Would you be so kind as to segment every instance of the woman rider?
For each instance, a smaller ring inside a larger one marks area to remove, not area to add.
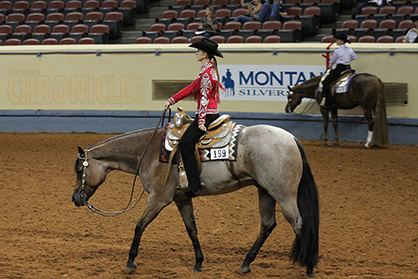
[[[215,56],[224,57],[218,50],[218,44],[210,39],[204,37],[200,42],[193,43],[189,47],[197,48],[196,55],[196,59],[203,64],[198,77],[194,82],[177,93],[166,101],[165,110],[179,101],[189,96],[193,96],[197,103],[197,110],[195,118],[183,135],[179,143],[180,152],[183,160],[186,173],[188,178],[190,191],[196,192],[200,190],[202,186],[200,181],[198,169],[195,156],[195,145],[206,132],[210,124],[219,117],[218,104],[220,102],[219,95],[219,90],[225,90],[218,80],[219,75],[217,67],[217,62]]]

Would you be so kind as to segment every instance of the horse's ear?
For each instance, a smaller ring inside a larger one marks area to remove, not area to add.
[[[292,92],[292,89],[288,84],[287,86],[290,92],[291,90]]]
[[[85,157],[85,153],[83,149],[82,148],[78,146],[77,149],[78,147],[79,157],[84,158]]]

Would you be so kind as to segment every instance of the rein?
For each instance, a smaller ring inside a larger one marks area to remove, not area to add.
[[[154,130],[154,131],[143,152],[138,164],[133,182],[131,193],[129,201],[124,210],[120,211],[113,212],[100,210],[89,203],[87,203],[88,208],[93,212],[100,215],[107,217],[115,217],[121,214],[129,211],[135,207],[143,197],[145,190],[144,188],[139,198],[131,206],[132,200],[133,202],[133,197],[135,186],[136,181],[139,174],[139,170],[143,160],[151,142],[155,135],[161,123],[162,128],[164,125],[164,121],[165,115],[167,110],[169,110],[168,122],[172,121],[171,120],[171,109],[165,109],[157,125]],[[79,159],[84,160],[83,165],[82,185],[81,186],[80,195],[84,198],[88,198],[84,190],[85,186],[86,170],[89,164],[87,160],[87,149],[86,149],[84,158],[79,157]]]
[[[311,110],[316,103],[316,100],[315,99],[311,99],[309,102],[309,104],[305,106],[303,110],[301,111],[303,112],[297,113],[296,114],[293,110],[292,114],[295,115],[300,115],[305,113]]]

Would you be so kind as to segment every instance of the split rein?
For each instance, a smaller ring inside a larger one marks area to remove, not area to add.
[[[124,210],[120,211],[112,212],[100,210],[89,203],[87,203],[88,208],[93,212],[100,215],[107,217],[115,217],[121,214],[129,211],[137,205],[144,195],[145,190],[144,188],[142,192],[138,199],[132,204],[135,187],[136,181],[139,174],[139,170],[141,166],[143,160],[150,144],[156,133],[161,123],[162,128],[164,125],[164,121],[165,115],[167,110],[169,110],[168,122],[172,121],[171,120],[171,108],[165,109],[157,125],[154,130],[154,131],[143,152],[138,164],[133,182],[131,193],[129,201]],[[87,160],[87,151],[86,149],[84,158],[79,157],[79,159],[84,160],[83,164],[83,169],[82,182],[80,194],[83,198],[88,198],[84,190],[85,186],[86,175],[86,171],[89,164]]]

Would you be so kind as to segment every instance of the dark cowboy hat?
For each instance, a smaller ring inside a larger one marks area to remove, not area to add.
[[[203,38],[202,38],[200,42],[196,42],[190,45],[189,47],[191,47],[203,50],[204,51],[207,53],[211,53],[212,54],[220,57],[223,58],[223,55],[218,50],[218,44],[214,41],[205,37]]]
[[[337,34],[339,35],[334,35],[333,38],[339,39],[343,41],[344,43],[348,43],[347,42],[351,44],[351,43],[348,38],[346,34]]]

